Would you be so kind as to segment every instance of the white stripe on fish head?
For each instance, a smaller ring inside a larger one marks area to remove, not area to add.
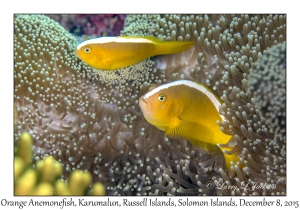
[[[218,112],[219,112],[219,106],[221,106],[221,104],[219,100],[215,97],[215,95],[206,88],[203,86],[196,83],[192,81],[186,80],[179,80],[177,81],[165,84],[153,89],[145,94],[143,97],[146,99],[162,90],[167,89],[167,88],[181,85],[185,85],[189,87],[193,88],[203,93],[211,100],[215,107]],[[220,115],[222,119],[222,120],[226,120],[224,116]]]

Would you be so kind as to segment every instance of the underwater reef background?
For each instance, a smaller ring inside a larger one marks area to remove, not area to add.
[[[57,22],[44,15],[14,15],[14,144],[18,145],[22,132],[29,132],[33,139],[33,164],[49,155],[62,164],[63,168],[61,179],[68,180],[71,173],[77,169],[91,172],[93,183],[100,182],[105,184],[107,195],[286,195],[286,19],[286,15],[147,15],[143,15],[127,15],[121,35],[140,36],[151,35],[166,40],[193,40],[197,43],[191,49],[179,54],[162,56],[147,59],[135,65],[114,71],[104,71],[91,68],[76,57],[74,51],[78,43],[75,37]],[[138,104],[139,97],[148,90],[151,84],[158,85],[181,79],[189,79],[207,85],[223,102],[220,112],[227,120],[218,124],[223,132],[234,136],[229,143],[239,155],[243,168],[233,164],[229,172],[219,167],[217,157],[200,151],[185,140],[164,137],[163,132],[146,122]],[[208,189],[205,184],[209,181],[239,186],[234,192],[229,189]],[[244,182],[252,184],[256,182],[277,187],[248,190],[243,187]]]
[[[48,16],[61,24],[65,29],[71,33],[76,36],[80,36],[84,35],[88,36],[97,37],[104,35],[109,36],[115,36],[120,35],[120,32],[123,28],[126,15],[119,14],[113,15],[115,14],[48,14]]]

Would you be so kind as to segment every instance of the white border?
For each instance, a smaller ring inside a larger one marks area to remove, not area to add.
[[[61,0],[44,1],[30,0],[26,1],[14,0],[7,4],[2,4],[0,9],[1,37],[0,42],[2,47],[0,51],[1,59],[1,75],[0,79],[1,101],[1,140],[0,153],[1,173],[0,184],[1,188],[0,193],[0,199],[19,200],[28,200],[32,197],[13,197],[13,166],[12,162],[13,154],[13,75],[13,13],[20,13],[94,13],[113,14],[117,13],[121,14],[136,13],[213,13],[260,13],[264,14],[269,13],[287,13],[287,66],[288,70],[287,79],[287,173],[287,197],[265,197],[269,200],[274,200],[278,199],[291,201],[295,200],[299,201],[299,181],[300,168],[298,163],[300,158],[299,147],[300,149],[299,132],[299,84],[300,72],[296,70],[299,69],[299,35],[299,13],[297,8],[293,1],[286,1],[286,2],[270,0],[253,0],[243,2],[239,0],[228,1],[218,0],[211,2],[188,0],[176,2],[169,1],[153,0],[145,2],[144,4],[137,0],[134,1],[130,0],[124,1],[120,0],[108,1],[91,0],[87,2],[61,1]],[[240,199],[255,200],[262,199],[262,197],[232,197],[235,200]],[[61,198],[43,197],[35,197],[36,200],[57,200]],[[216,197],[193,197],[193,199],[205,200],[216,199]],[[19,209],[16,207],[1,207],[1,209]],[[283,209],[275,207],[264,207],[264,209]],[[42,209],[60,209],[51,207],[42,207]],[[217,197],[220,199],[225,199],[229,200],[231,197]],[[79,207],[75,209],[90,209],[90,207]],[[122,207],[122,209],[128,209],[132,210],[132,207]],[[113,199],[122,200],[124,197],[121,198],[113,197]],[[189,209],[199,209],[199,207],[189,207]],[[95,200],[100,200],[104,198],[96,197]],[[232,207],[224,207],[223,208],[232,210]],[[135,199],[135,197],[125,197],[130,199]],[[173,208],[164,207],[164,209],[175,209]],[[75,197],[76,200],[82,197]],[[32,209],[26,207],[22,209]],[[114,209],[109,207],[104,209]]]

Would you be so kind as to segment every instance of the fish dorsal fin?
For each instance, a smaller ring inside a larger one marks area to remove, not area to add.
[[[165,131],[165,135],[169,137],[184,137],[187,130],[189,130],[190,127],[194,125],[194,123],[186,121],[183,120],[178,117],[175,117],[170,120],[170,124],[171,126]]]
[[[102,33],[102,37],[106,37],[108,33],[108,31],[103,31]]]
[[[148,40],[155,43],[164,43],[165,41],[158,38],[159,37],[149,36],[120,36],[118,37],[125,38],[139,38]]]
[[[145,38],[156,43],[162,43],[167,41],[162,40],[157,37],[151,36],[146,36],[143,38]]]
[[[83,35],[82,37],[83,41],[86,41],[92,39],[90,37]]]
[[[156,85],[151,85],[148,91],[150,91],[157,87]]]

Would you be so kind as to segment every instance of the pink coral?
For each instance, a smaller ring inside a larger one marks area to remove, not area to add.
[[[97,37],[102,36],[104,33],[110,36],[115,36],[120,35],[120,31],[123,29],[125,16],[127,15],[117,14],[81,14],[59,15],[51,15],[50,13],[49,17],[55,20],[61,24],[64,28],[75,35],[87,35]]]

